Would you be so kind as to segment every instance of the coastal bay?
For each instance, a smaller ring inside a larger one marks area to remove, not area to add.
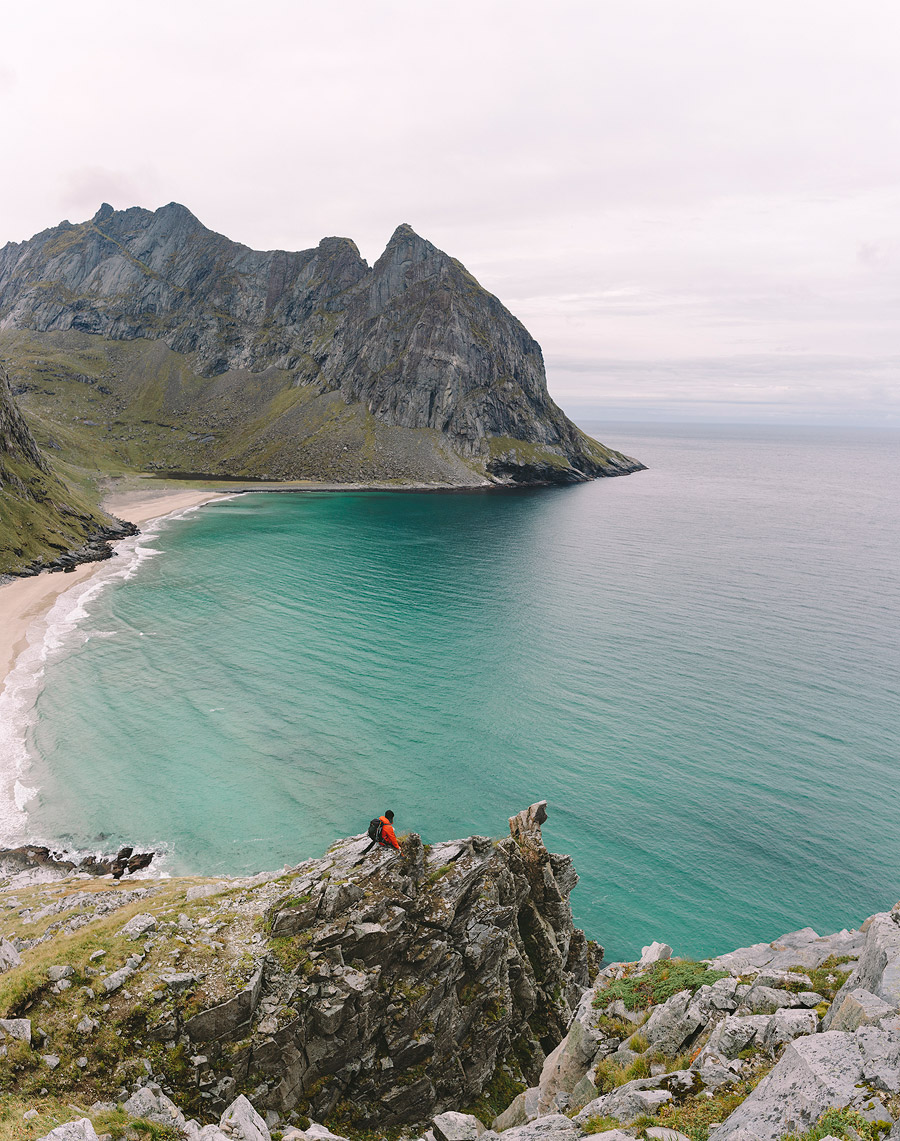
[[[105,564],[98,562],[81,564],[70,572],[44,573],[34,576],[15,579],[0,586],[0,691],[20,654],[28,646],[28,632],[35,620],[43,619],[62,594],[94,575]],[[138,490],[109,495],[103,502],[104,510],[115,516],[125,518],[139,526],[152,519],[200,505],[218,497],[220,492],[161,488],[157,490]]]
[[[891,745],[897,716],[895,643],[888,633],[898,602],[893,571],[898,452],[895,433],[672,426],[619,428],[617,443],[649,459],[641,477],[556,490],[427,495],[373,492],[242,496],[164,527],[135,577],[102,591],[47,673],[30,731],[29,835],[83,849],[129,843],[161,851],[171,872],[247,874],[313,855],[388,807],[426,839],[488,830],[512,799],[549,799],[553,846],[574,855],[582,878],[572,897],[577,920],[616,956],[637,952],[652,923],[682,953],[714,953],[807,923],[823,931],[854,923],[900,891],[891,855],[897,819]]]

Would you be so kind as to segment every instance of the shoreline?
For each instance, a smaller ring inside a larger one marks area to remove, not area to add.
[[[33,643],[29,635],[36,623],[45,617],[63,594],[84,583],[109,564],[106,560],[80,564],[71,572],[44,572],[33,577],[19,578],[0,586],[0,693],[2,693],[19,657]],[[104,498],[102,505],[104,511],[142,527],[149,521],[223,497],[228,497],[238,492],[189,490],[162,488],[155,493],[139,490],[113,492]]]
[[[234,480],[234,487],[217,482],[215,489],[161,487],[155,491],[132,483],[129,490],[110,488],[101,503],[102,510],[115,517],[133,523],[140,528],[152,520],[216,500],[246,493],[405,492],[519,491],[524,489],[484,483],[467,486],[410,483],[401,485],[372,483],[346,484],[316,480],[268,481]],[[28,635],[33,625],[45,617],[63,594],[93,577],[107,562],[97,561],[79,564],[71,572],[44,571],[33,577],[18,578],[0,585],[0,696],[19,657],[31,643]],[[109,545],[116,546],[123,540],[111,540]],[[194,476],[194,484],[202,481]]]

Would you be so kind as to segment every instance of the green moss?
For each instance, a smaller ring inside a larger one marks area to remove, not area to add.
[[[785,1135],[784,1141],[821,1141],[825,1137],[831,1135],[851,1141],[856,1141],[857,1135],[865,1141],[879,1141],[882,1136],[891,1131],[891,1124],[887,1122],[873,1122],[866,1119],[860,1112],[847,1108],[837,1108],[831,1107],[819,1119],[816,1125],[803,1133]]]
[[[775,1064],[768,1060],[760,1065],[753,1076],[739,1083],[722,1088],[709,1096],[709,1091],[705,1090],[678,1103],[669,1103],[662,1105],[656,1115],[642,1115],[632,1124],[640,1136],[648,1127],[659,1126],[672,1128],[684,1133],[694,1141],[708,1141],[710,1124],[723,1122],[747,1097]]]
[[[525,1084],[517,1080],[502,1065],[498,1065],[490,1081],[479,1098],[463,1111],[472,1114],[488,1126],[521,1093],[526,1089]]]
[[[312,963],[305,945],[299,936],[287,936],[283,937],[272,938],[269,943],[270,948],[277,958],[282,967],[287,971],[294,971],[299,967],[305,971],[311,967]]]
[[[580,1127],[582,1132],[589,1135],[621,1128],[621,1123],[619,1119],[609,1115],[593,1115],[585,1120]]]
[[[805,974],[811,980],[812,990],[822,995],[828,1002],[832,1001],[840,988],[853,971],[849,970],[840,971],[839,967],[844,964],[856,962],[855,958],[848,956],[830,956],[818,968],[808,969],[800,967],[792,968],[794,972]],[[809,989],[804,984],[799,984],[799,990]]]
[[[602,1013],[597,1019],[597,1026],[607,1037],[627,1039],[635,1032],[635,1024],[626,1019]]]
[[[131,1117],[125,1110],[120,1107],[114,1110],[101,1112],[95,1115],[93,1119],[95,1129],[99,1134],[109,1133],[114,1141],[118,1141],[122,1138],[138,1136],[143,1141],[181,1141],[182,1135],[174,1126],[167,1126],[144,1119]]]
[[[705,964],[685,959],[672,959],[655,963],[644,974],[631,976],[612,981],[608,988],[598,993],[594,1001],[595,1008],[604,1009],[617,999],[622,999],[626,1009],[636,1010],[664,1002],[678,992],[688,990],[694,993],[702,986],[711,984],[721,978],[728,976],[729,972],[709,969]]]

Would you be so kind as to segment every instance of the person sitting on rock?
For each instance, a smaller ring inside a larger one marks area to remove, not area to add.
[[[399,853],[401,849],[393,828],[394,813],[388,809],[384,815],[371,821],[367,831],[371,841],[363,853],[367,853],[373,847],[377,845],[395,848]]]

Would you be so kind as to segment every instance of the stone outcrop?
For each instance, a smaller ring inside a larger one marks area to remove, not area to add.
[[[348,238],[325,237],[316,248],[297,252],[251,250],[205,228],[185,207],[172,203],[156,211],[102,207],[88,223],[61,225],[0,249],[0,323],[5,347],[21,367],[27,399],[51,414],[61,399],[85,411],[72,419],[98,430],[125,461],[144,445],[144,463],[186,471],[274,478],[402,479],[453,485],[488,483],[564,483],[639,470],[643,465],[594,441],[574,426],[548,396],[541,349],[523,326],[455,260],[401,224],[379,259],[370,268]]]
[[[547,814],[543,802],[510,819],[510,835],[499,841],[477,836],[425,848],[415,833],[405,839],[402,853],[369,846],[367,835],[337,842],[323,858],[253,879],[204,883],[150,880],[127,891],[82,879],[83,889],[24,906],[19,890],[13,904],[21,929],[8,944],[27,970],[31,950],[51,940],[66,940],[40,994],[67,1011],[73,994],[80,997],[64,1025],[78,1026],[79,1046],[104,1032],[110,1005],[130,1031],[158,1050],[148,1076],[186,1109],[220,1113],[238,1092],[252,1093],[256,1111],[288,1120],[296,1113],[363,1126],[417,1123],[475,1102],[499,1074],[505,1083],[537,1081],[547,1052],[563,1037],[590,976],[589,947],[573,922],[567,899],[577,880],[569,858],[548,853],[539,829]],[[88,1050],[85,1080],[116,1083],[107,1066],[97,1069]],[[65,1071],[67,1041],[42,1040],[43,1053],[53,1048]],[[91,931],[105,930],[110,952],[92,950]],[[175,1061],[192,1058],[189,1083]],[[9,1013],[25,1018],[31,1008],[27,1005]]]
[[[32,871],[47,873],[63,878],[74,873],[84,873],[94,876],[112,875],[116,879],[143,870],[150,866],[154,856],[152,852],[135,853],[131,846],[121,848],[115,856],[91,854],[70,860],[65,852],[54,852],[45,846],[28,844],[9,849],[0,849],[0,874],[15,879],[19,877],[27,878],[28,873]]]
[[[0,1019],[0,1066],[36,1067],[35,1083],[82,1065],[93,1088],[102,1079],[90,1056],[109,1022],[127,1028],[136,1043],[107,1078],[125,1114],[174,1128],[190,1141],[270,1141],[276,1127],[285,1141],[341,1141],[359,1130],[416,1125],[426,1141],[578,1141],[588,1136],[683,1141],[720,1106],[725,1111],[709,1126],[711,1141],[772,1141],[816,1127],[827,1111],[840,1137],[862,1136],[873,1122],[900,1136],[900,996],[893,990],[899,909],[872,917],[860,929],[823,937],[808,928],[698,964],[672,958],[667,944],[649,943],[638,963],[611,963],[592,973],[589,948],[573,924],[567,899],[576,879],[569,860],[546,851],[541,834],[547,806],[539,802],[510,819],[510,836],[498,842],[477,836],[424,848],[415,834],[405,839],[402,854],[368,847],[364,835],[337,842],[322,859],[247,879],[204,882],[152,881],[143,888],[96,887],[17,910],[21,923],[52,925],[33,940],[9,937],[9,972],[27,971],[29,950],[49,938],[104,932],[108,950],[62,952],[29,1002]],[[93,1141],[114,1101],[48,1134],[59,1141]],[[485,1098],[517,1080],[521,1089],[491,1121]],[[72,1025],[81,1057],[71,1060]],[[0,898],[8,913],[23,900]]]
[[[588,975],[587,944],[572,922],[567,898],[576,880],[569,858],[552,856],[544,848],[536,818],[544,813],[541,805],[511,819],[512,836],[496,844],[481,836],[424,850],[415,835],[406,841],[403,856],[363,855],[368,838],[343,842],[330,850],[327,868],[317,863],[299,875],[290,898],[274,902],[268,913],[274,937],[294,939],[303,963],[290,976],[266,967],[266,1003],[282,1012],[276,1020],[264,1019],[253,1037],[249,1065],[272,1085],[265,1105],[286,1114],[302,1101],[315,1113],[328,1115],[341,1101],[379,1109],[357,1110],[362,1121],[396,1124],[475,1100],[513,1050],[527,1071],[536,1075],[545,1052],[564,1032]],[[231,1027],[197,1033],[196,1022],[204,1013],[184,1025],[188,1035],[203,1042],[231,1034]]]

